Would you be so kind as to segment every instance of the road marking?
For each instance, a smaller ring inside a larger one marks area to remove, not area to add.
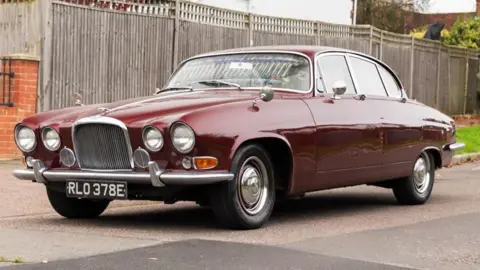
[[[471,169],[474,171],[480,170],[480,167],[476,167],[476,168]]]

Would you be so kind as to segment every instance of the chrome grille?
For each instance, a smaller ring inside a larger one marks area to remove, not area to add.
[[[77,125],[74,131],[74,140],[76,156],[81,168],[84,169],[111,170],[119,170],[132,169],[131,158],[131,150],[123,129],[117,125],[97,123]]]

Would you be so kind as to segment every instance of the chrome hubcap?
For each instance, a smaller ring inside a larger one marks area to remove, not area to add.
[[[243,164],[240,171],[240,176],[238,188],[238,193],[241,205],[245,212],[251,215],[258,214],[263,208],[267,200],[268,192],[268,179],[266,167],[260,159],[256,157],[249,157]]]
[[[430,165],[428,159],[425,159],[423,156],[417,160],[414,166],[414,183],[416,191],[421,194],[425,192],[428,188],[431,180],[430,173],[430,169],[429,171]]]

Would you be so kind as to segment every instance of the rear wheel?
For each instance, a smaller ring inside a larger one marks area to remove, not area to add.
[[[232,162],[232,171],[235,175],[234,179],[218,186],[211,194],[212,206],[214,212],[217,218],[226,226],[233,229],[254,229],[262,227],[268,220],[272,212],[275,200],[275,187],[273,167],[268,153],[260,145],[247,145],[238,150]]]
[[[395,197],[400,204],[412,205],[423,204],[430,198],[433,189],[435,177],[435,164],[431,155],[427,152],[422,152],[415,162],[413,168],[412,173],[410,176],[400,180],[394,185],[393,190]]]
[[[74,219],[86,219],[93,218],[97,217],[103,213],[109,205],[110,201],[106,200],[95,200],[82,199],[70,198],[66,197],[65,193],[54,190],[47,187],[47,195],[51,205],[58,214],[64,217]]]

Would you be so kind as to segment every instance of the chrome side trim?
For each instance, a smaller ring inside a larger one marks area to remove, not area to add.
[[[177,172],[166,172],[161,170],[155,162],[149,162],[149,172],[97,172],[77,170],[48,170],[46,166],[40,160],[34,160],[34,169],[17,169],[13,171],[13,175],[18,179],[35,181],[39,183],[58,182],[64,182],[68,179],[97,180],[112,181],[124,181],[131,184],[137,184],[150,185],[154,187],[163,187],[167,185],[200,185],[213,184],[232,180],[235,175],[227,171],[215,172],[183,171]]]
[[[234,177],[234,173],[211,173],[205,172],[207,173],[193,172],[183,172],[181,173],[165,173],[160,175],[160,180],[167,185],[199,185],[210,184],[228,181],[232,180]]]
[[[466,143],[457,142],[456,143],[450,144],[445,146],[445,149],[448,150],[452,151],[456,151],[464,149],[466,145],[464,144]]]
[[[127,126],[121,121],[117,119],[100,115],[96,115],[92,116],[79,119],[72,125],[72,141],[75,154],[78,153],[78,148],[75,142],[75,128],[80,125],[96,123],[94,124],[101,124],[114,125],[120,127],[123,131],[127,144],[127,150],[129,155],[131,168],[133,171],[134,165],[133,152],[128,132]],[[84,170],[99,172],[118,171],[120,170],[110,170],[88,169]],[[80,169],[82,169],[80,162],[77,156],[77,162]],[[126,170],[121,170],[124,171]]]

